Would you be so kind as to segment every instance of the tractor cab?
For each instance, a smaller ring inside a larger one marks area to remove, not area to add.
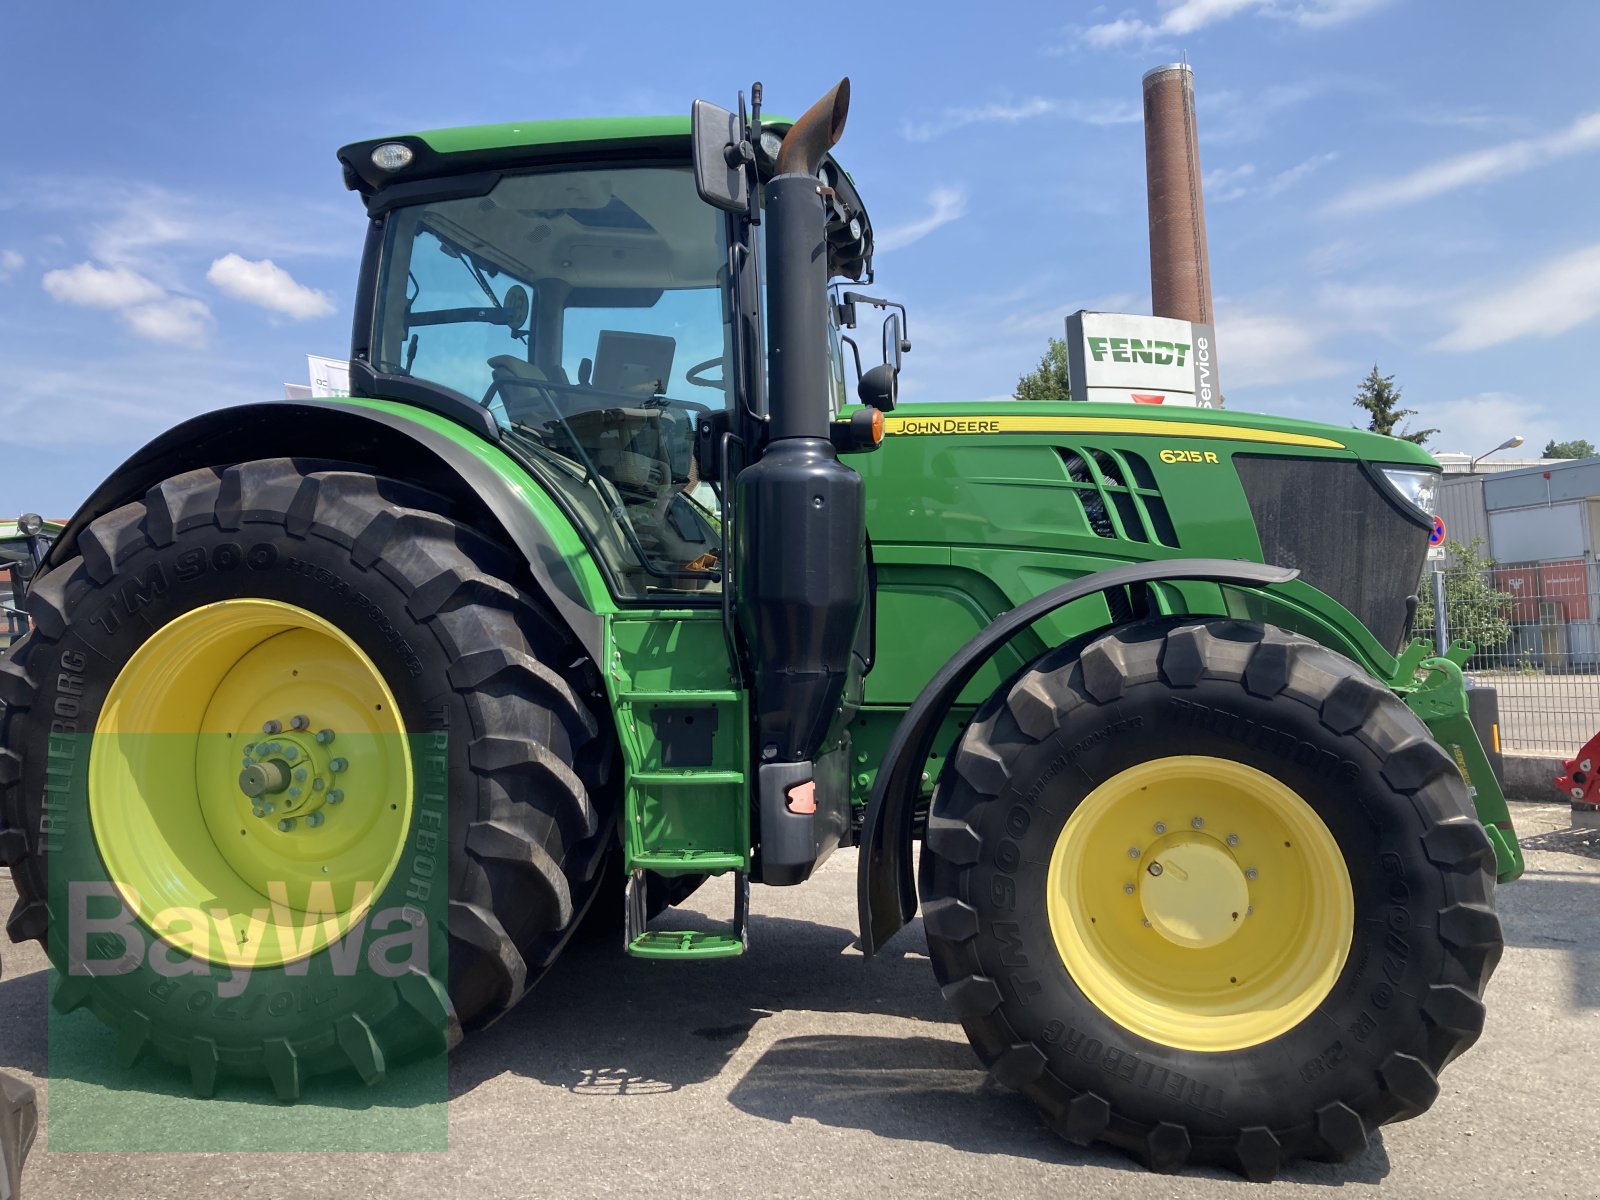
[[[619,600],[675,593],[690,599],[718,594],[724,577],[722,433],[749,447],[763,440],[765,419],[760,245],[750,223],[705,201],[696,186],[688,121],[664,119],[524,123],[431,133],[344,148],[346,181],[364,197],[374,220],[362,272],[352,383],[357,394],[404,399],[495,426],[495,435],[559,501],[584,537]],[[871,256],[871,227],[847,177],[829,157],[818,170],[819,186],[835,188],[847,218],[829,237],[829,274],[859,279]],[[836,414],[845,392],[837,307],[828,303],[828,337],[816,350],[826,366],[832,411]],[[787,121],[767,123],[752,159],[761,178],[771,177]]]

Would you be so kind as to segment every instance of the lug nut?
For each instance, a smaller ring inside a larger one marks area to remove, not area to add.
[[[1136,846],[1129,848],[1128,855],[1131,859],[1137,860],[1141,855],[1140,849]]]
[[[307,822],[308,826],[314,828],[319,827],[323,824],[325,817],[321,811],[317,811],[310,814],[307,818]]]
[[[282,731],[282,723],[274,719],[264,722],[262,726],[262,732],[270,736],[278,734]]]
[[[299,755],[299,748],[291,743],[284,746],[282,753],[285,758],[289,761],[294,761]]]
[[[342,789],[335,788],[329,790],[326,795],[326,802],[331,805],[336,805],[342,802],[344,798],[344,794]]]
[[[306,730],[309,726],[309,718],[303,715],[296,715],[291,718],[290,727],[295,730]]]
[[[1204,823],[1203,819],[1199,817],[1192,818],[1191,827],[1197,830],[1203,827]]]
[[[302,794],[302,790],[296,786],[292,786],[287,789],[288,796],[292,798],[297,798]]]
[[[1166,834],[1167,828],[1164,822],[1157,822],[1154,826],[1154,832],[1159,835]]]
[[[1246,912],[1246,917],[1252,916],[1254,911],[1253,906],[1248,906]]]
[[[288,817],[278,821],[277,828],[280,832],[288,832],[293,830],[297,824],[296,819],[292,817]]]
[[[1133,895],[1135,892],[1135,885],[1131,883],[1127,883],[1123,887],[1124,894],[1129,895]]]
[[[263,806],[259,804],[252,804],[252,815],[257,818],[264,818],[267,814],[267,809]]]
[[[1148,872],[1151,876],[1158,877],[1163,874],[1164,867],[1157,861],[1152,861],[1147,868]]]
[[[1226,838],[1226,843],[1231,847],[1237,846],[1239,842],[1238,835],[1229,833]]]
[[[1146,918],[1142,920],[1142,926],[1145,928],[1151,928],[1151,924],[1150,919]]]
[[[308,777],[308,770],[303,767],[298,767],[293,771],[292,778],[297,783],[302,783],[306,781]]]
[[[335,734],[331,729],[326,728],[319,730],[314,737],[318,744],[326,745],[334,740]]]
[[[341,757],[336,757],[329,761],[329,768],[330,772],[335,774],[343,772],[348,766],[347,760]]]
[[[247,755],[251,754],[255,749],[255,743],[246,743],[243,748],[243,753]]]
[[[1258,875],[1257,869],[1252,867],[1245,870],[1245,875],[1248,880],[1255,880]]]
[[[320,791],[324,789],[325,783],[323,779],[319,776],[312,780],[312,788],[316,791]]]

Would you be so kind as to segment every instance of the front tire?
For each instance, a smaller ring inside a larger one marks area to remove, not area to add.
[[[20,898],[7,926],[13,940],[43,940],[62,976],[57,1008],[87,1007],[119,1033],[119,1053],[128,1064],[147,1052],[186,1066],[202,1095],[228,1075],[268,1077],[282,1099],[297,1098],[307,1077],[349,1067],[372,1084],[393,1064],[443,1050],[511,1008],[552,962],[591,901],[616,818],[604,785],[613,751],[585,697],[592,669],[539,599],[517,589],[515,558],[450,515],[448,501],[410,485],[331,464],[275,459],[178,475],[86,528],[74,557],[39,580],[27,599],[35,627],[0,668],[0,863],[11,866]],[[151,902],[131,929],[190,968],[167,972],[71,969],[66,884],[133,884]],[[281,935],[250,971],[246,995],[229,996],[227,958],[152,924],[152,912],[233,913],[217,931],[260,946],[249,912],[287,894],[291,921],[320,880],[328,879],[339,911],[307,951]],[[429,920],[426,957],[397,975],[362,955],[338,968],[329,945],[369,912]],[[240,794],[254,757],[263,773],[275,762],[293,771],[265,795]],[[359,907],[352,895],[375,879],[379,886]]]
[[[1483,1025],[1482,990],[1501,952],[1500,927],[1490,905],[1495,860],[1453,763],[1401,700],[1355,665],[1315,643],[1273,628],[1223,620],[1143,623],[1045,655],[981,708],[940,776],[921,862],[921,894],[933,968],[980,1057],[1000,1082],[1023,1091],[1068,1140],[1117,1144],[1160,1172],[1206,1162],[1264,1180],[1293,1157],[1347,1159],[1364,1151],[1371,1129],[1424,1112],[1438,1095],[1437,1071],[1474,1042]]]

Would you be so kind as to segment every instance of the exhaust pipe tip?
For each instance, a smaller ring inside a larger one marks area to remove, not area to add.
[[[786,134],[778,152],[775,170],[778,175],[795,173],[814,175],[820,166],[824,156],[841,139],[849,109],[850,81],[845,77],[801,116]]]

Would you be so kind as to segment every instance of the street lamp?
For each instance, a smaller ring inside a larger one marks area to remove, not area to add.
[[[1518,448],[1523,444],[1524,438],[1520,435],[1513,435],[1492,449],[1470,460],[1469,465],[1469,473],[1475,473],[1475,466],[1478,461],[1501,450]]]

